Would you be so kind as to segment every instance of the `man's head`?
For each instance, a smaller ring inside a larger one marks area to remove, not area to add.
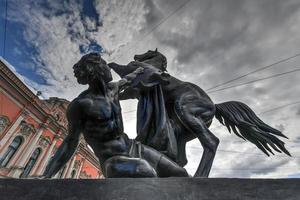
[[[112,76],[110,70],[110,69],[107,65],[105,60],[102,59],[100,54],[96,53],[90,53],[86,55],[85,55],[73,66],[74,74],[77,79],[78,83],[83,84],[87,84],[91,82],[93,82],[97,80],[102,80],[106,83],[112,81]]]

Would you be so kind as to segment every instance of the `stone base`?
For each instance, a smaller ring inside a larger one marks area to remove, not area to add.
[[[124,178],[122,179],[83,180],[67,179],[32,180],[28,179],[0,179],[0,199],[7,200],[195,200],[280,200],[300,200],[300,179],[211,179],[189,178],[170,178],[156,179],[152,178],[144,179],[134,179]]]

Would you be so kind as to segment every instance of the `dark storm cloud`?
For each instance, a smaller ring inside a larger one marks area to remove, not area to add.
[[[300,115],[300,108],[299,106],[296,112],[296,115]]]
[[[199,7],[200,11],[192,17],[198,22],[194,25],[196,26],[192,38],[184,35],[179,36],[175,34],[169,33],[166,41],[162,38],[161,42],[164,42],[168,45],[174,46],[179,49],[178,56],[178,61],[184,63],[188,62],[196,53],[201,53],[206,56],[213,57],[215,53],[225,51],[223,50],[228,49],[243,39],[242,37],[243,33],[247,27],[247,23],[239,25],[236,25],[235,21],[240,20],[235,16],[240,14],[235,12],[242,12],[240,8],[240,3],[235,4],[235,7],[231,7],[227,2],[224,4],[214,4],[211,2],[203,2],[203,0],[200,4],[192,2],[194,7],[195,6]],[[187,32],[190,30],[184,30]]]
[[[282,1],[278,0],[274,1],[267,0],[261,1],[243,1],[233,0],[219,1],[204,0],[200,1],[192,1],[183,8],[184,12],[172,23],[162,25],[170,27],[163,31],[157,31],[155,35],[162,45],[170,46],[176,49],[178,53],[176,58],[179,64],[186,65],[185,71],[190,72],[196,70],[198,66],[193,67],[187,64],[194,58],[201,56],[206,58],[206,60],[210,60],[208,64],[203,62],[202,69],[207,64],[214,66],[214,70],[209,71],[221,80],[232,76],[232,72],[238,74],[254,66],[259,66],[262,62],[267,60],[265,49],[260,47],[261,43],[280,28],[285,28],[283,26],[299,8],[300,3],[289,1]],[[172,31],[172,26],[180,26],[180,24],[176,23],[179,17],[183,18],[185,16],[189,17],[190,22],[193,23],[193,28],[179,31]],[[153,15],[158,12],[158,8],[148,2],[149,10],[153,9],[152,17],[147,17],[148,23],[153,24]],[[155,4],[163,7],[168,4],[174,11],[179,4],[164,1]],[[201,62],[201,58],[197,59]]]
[[[278,124],[280,125],[276,125],[275,128],[282,132],[286,131],[285,130],[285,128],[283,124]]]
[[[207,1],[193,1],[188,5],[185,11],[187,14],[191,10],[198,10],[191,19],[196,21],[195,25],[196,27],[192,36],[179,35],[176,33],[169,32],[163,37],[159,36],[160,42],[176,47],[179,51],[178,55],[181,62],[186,62],[190,60],[192,56],[198,52],[203,53],[209,56],[213,53],[220,51],[229,50],[236,47],[240,43],[252,44],[250,43],[256,39],[252,37],[260,37],[272,31],[272,29],[279,27],[278,25],[282,24],[299,9],[299,4],[289,4],[285,1],[272,1],[268,0],[252,3],[248,1],[229,0],[223,1]],[[153,5],[153,1],[145,1],[148,2],[152,2],[147,4],[150,10],[153,9],[150,16],[146,18],[149,24],[153,24],[153,18],[157,19],[158,8]],[[240,61],[240,63],[244,63],[248,60],[252,65],[256,57],[251,59],[251,53]],[[164,1],[165,4],[176,6],[178,5]],[[257,34],[252,34],[256,31],[260,32]],[[252,32],[248,29],[253,29]],[[187,32],[190,30],[184,30]]]
[[[159,50],[168,47],[176,53],[170,60],[169,52],[165,50],[168,60],[169,73],[186,81],[190,81],[205,89],[249,72],[295,54],[299,52],[300,40],[298,27],[300,16],[300,2],[291,0],[286,1],[274,0],[258,0],[254,1],[238,0],[195,0],[190,2],[163,23],[153,32],[153,36],[158,40]],[[292,127],[295,120],[291,118],[291,110],[286,108],[265,114],[258,114],[299,99],[299,76],[295,73],[283,77],[266,80],[244,86],[209,94],[215,103],[231,100],[237,100],[248,104],[259,116],[263,120],[270,125],[282,131],[290,138],[296,138],[297,131]],[[275,156],[270,159],[261,155],[249,155],[249,149],[245,148],[245,155],[223,155],[221,151],[217,153],[217,158],[214,164],[213,174],[217,176],[242,177],[265,176],[272,174],[281,175],[280,170],[290,163],[285,158]],[[175,2],[159,0],[153,1],[146,1],[145,7],[150,11],[146,17],[146,27],[158,23],[185,2]],[[233,85],[258,79],[299,67],[300,58],[278,65],[229,84]],[[242,148],[230,149],[239,142],[232,142],[221,146],[229,150],[242,151]],[[199,150],[190,149],[190,156],[194,158],[199,154]],[[251,152],[260,152],[252,147]],[[222,155],[222,159],[219,159],[218,153]],[[159,19],[163,13],[164,18]],[[241,146],[247,145],[242,142]],[[283,139],[284,143],[288,141]]]
[[[145,16],[148,25],[145,27],[146,29],[153,26],[158,23],[161,18],[163,17],[163,13],[161,9],[156,5],[154,1],[150,0],[145,0],[145,6],[148,11],[146,15]]]
[[[10,10],[10,17],[16,17],[26,28],[26,38],[29,43],[33,43],[40,55],[32,56],[39,62],[44,62],[47,69],[36,71],[45,77],[49,83],[44,89],[53,96],[58,96],[70,99],[74,98],[84,88],[79,88],[70,68],[84,52],[96,49],[100,50],[104,48],[107,52],[106,58],[116,62],[127,62],[138,51],[146,51],[150,48],[156,47],[167,55],[169,72],[180,79],[192,82],[205,89],[281,59],[293,55],[300,50],[300,21],[299,0],[247,0],[192,0],[180,9],[179,6],[185,4],[183,0],[143,0],[121,1],[117,0],[69,1],[48,0],[42,4],[33,0],[20,1],[14,0],[16,11]],[[299,138],[295,113],[300,114],[300,110],[286,108],[262,115],[258,113],[275,107],[280,106],[300,98],[299,76],[295,73],[281,78],[271,79],[246,86],[209,94],[215,103],[231,100],[237,100],[245,103],[255,110],[264,121],[280,130],[284,130],[289,138]],[[213,175],[227,177],[252,177],[256,175],[273,175],[279,177],[284,177],[280,170],[290,163],[283,157],[273,157],[269,159],[250,143],[232,139],[225,129],[210,128],[218,137],[230,141],[221,144],[214,165]],[[253,80],[292,69],[299,66],[300,59],[295,61],[277,66],[242,79],[233,84]],[[200,142],[188,151],[191,164],[190,169],[198,166],[202,151]],[[130,129],[124,132],[135,133],[134,122],[131,114],[124,114],[126,121],[125,126],[130,125]],[[130,101],[122,107],[129,110],[135,109],[135,102]],[[293,153],[300,150],[287,148]],[[18,2],[27,2],[19,5]],[[142,37],[147,34],[147,39]],[[171,16],[176,9],[178,11]]]

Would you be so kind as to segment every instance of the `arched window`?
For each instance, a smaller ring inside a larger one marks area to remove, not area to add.
[[[75,178],[76,172],[76,170],[74,168],[71,173],[71,178]]]
[[[0,160],[0,166],[2,167],[6,167],[9,162],[16,152],[21,145],[23,141],[22,137],[21,136],[17,136],[12,142],[9,146],[7,150],[4,154],[2,158]]]
[[[20,176],[20,177],[24,178],[22,177],[27,177],[34,166],[38,158],[41,153],[41,149],[39,148],[37,148],[32,154],[24,169],[24,170]]]

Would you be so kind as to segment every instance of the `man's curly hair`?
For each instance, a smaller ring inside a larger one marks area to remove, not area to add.
[[[105,60],[100,57],[102,56],[98,53],[90,53],[88,54],[83,56],[75,65],[78,65],[82,67],[85,67],[88,73],[90,81],[91,80],[95,79],[102,80],[100,79],[104,80],[105,83],[112,81],[112,76],[110,70],[111,70],[108,66]]]

